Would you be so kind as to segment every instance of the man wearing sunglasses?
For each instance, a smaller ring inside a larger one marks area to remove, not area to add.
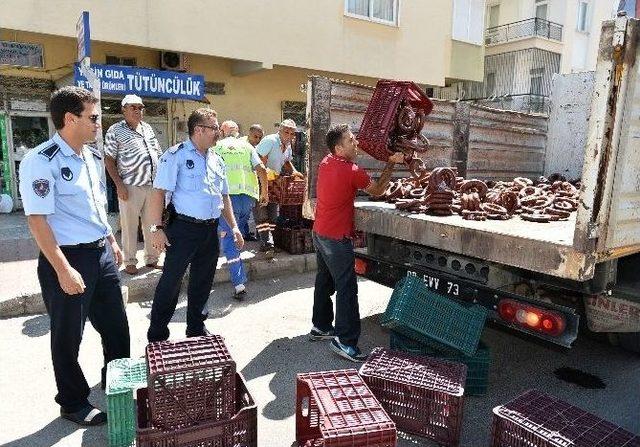
[[[152,225],[149,230],[153,236],[153,246],[160,251],[166,250],[163,272],[156,288],[152,306],[150,326],[147,335],[149,342],[168,340],[170,334],[168,326],[177,305],[182,279],[188,266],[190,270],[187,292],[187,338],[209,334],[204,324],[207,314],[205,307],[211,291],[219,255],[218,220],[222,214],[233,235],[233,239],[238,249],[243,247],[244,241],[235,219],[229,193],[224,161],[212,148],[217,141],[219,130],[216,111],[202,107],[191,114],[187,123],[189,139],[169,149],[162,155],[150,200]],[[167,223],[163,224],[161,218],[165,203],[170,216]]]
[[[87,317],[101,336],[105,362],[102,371],[102,384],[104,389],[107,362],[130,356],[130,344],[128,322],[123,303],[118,265],[122,263],[122,254],[107,221],[105,185],[102,180],[102,155],[85,143],[95,140],[100,127],[97,100],[90,91],[77,87],[65,87],[53,93],[50,105],[51,117],[57,131],[51,139],[31,150],[22,161],[20,172],[20,190],[24,208],[30,229],[40,249],[37,271],[43,298],[51,323],[51,354],[58,393],[54,399],[60,405],[61,416],[80,425],[97,425],[106,423],[107,415],[91,405],[88,400],[90,389],[78,362],[78,353]]]
[[[157,171],[158,160],[162,153],[161,149],[151,126],[143,121],[144,105],[141,98],[136,95],[126,95],[121,102],[124,119],[110,127],[105,136],[105,166],[117,189],[121,224],[122,247],[124,252],[125,272],[131,275],[138,274],[136,253],[138,237],[138,222],[142,220],[144,244],[144,260],[146,267],[159,268],[158,263],[159,253],[152,245],[148,230],[151,224],[149,216],[149,198],[152,188],[153,180]]]

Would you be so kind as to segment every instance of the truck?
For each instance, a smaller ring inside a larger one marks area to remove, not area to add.
[[[427,287],[454,300],[486,306],[490,323],[514,334],[569,348],[581,331],[596,335],[633,352],[640,353],[640,61],[640,21],[621,16],[603,23],[595,72],[556,77],[554,81],[550,114],[528,114],[499,110],[463,101],[456,102],[433,99],[434,105],[422,132],[431,142],[424,160],[428,167],[453,166],[467,179],[512,180],[516,177],[536,178],[565,162],[565,175],[573,169],[580,179],[579,208],[568,220],[544,223],[528,222],[517,218],[501,221],[468,221],[457,215],[443,217],[399,211],[393,204],[357,197],[354,227],[366,234],[366,248],[356,250],[355,273],[391,288],[406,275],[422,277]],[[356,135],[373,92],[373,87],[312,75],[307,83],[307,110],[309,149],[306,157],[308,181],[304,215],[313,217],[317,167],[327,152],[323,139],[331,124],[348,123]],[[384,164],[361,152],[357,162],[375,176]],[[400,170],[397,176],[408,176],[409,172]]]

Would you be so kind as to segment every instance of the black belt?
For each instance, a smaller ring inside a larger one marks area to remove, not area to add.
[[[199,219],[189,216],[177,213],[176,212],[175,217],[176,219],[191,223],[207,225],[216,225],[218,221],[218,219],[217,218],[207,219]]]
[[[73,248],[83,248],[92,249],[101,248],[105,246],[106,244],[106,238],[102,238],[95,241],[86,243],[81,243],[73,245],[64,245],[60,247],[63,248],[68,248],[66,249]]]

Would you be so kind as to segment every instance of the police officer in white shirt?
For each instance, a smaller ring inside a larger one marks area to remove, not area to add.
[[[218,221],[221,213],[231,228],[236,246],[242,248],[244,240],[235,220],[229,195],[224,162],[212,149],[218,138],[219,129],[216,112],[205,107],[192,112],[188,120],[189,139],[167,150],[161,157],[150,200],[150,213],[154,223],[150,228],[155,249],[166,250],[163,272],[156,289],[152,306],[150,326],[147,335],[149,342],[168,340],[169,334],[168,325],[174,313],[178,300],[182,278],[190,264],[189,282],[187,292],[187,337],[199,336],[208,334],[204,324],[206,317],[205,307],[212,287],[219,254]],[[161,218],[166,196],[168,205],[169,223],[162,225]]]
[[[128,322],[123,303],[118,265],[122,262],[122,253],[107,222],[105,185],[102,179],[103,162],[101,154],[84,143],[94,141],[100,128],[97,100],[90,91],[77,87],[65,87],[52,94],[50,106],[51,116],[57,132],[52,138],[29,152],[22,161],[20,172],[20,190],[30,229],[40,249],[37,271],[43,297],[51,322],[51,346],[53,365],[58,392],[55,399],[61,408],[61,416],[81,425],[98,425],[106,422],[106,414],[92,406],[88,400],[90,389],[78,362],[78,353],[87,317],[101,336],[104,355],[102,382],[104,388],[106,364],[113,359],[129,357],[130,345]]]

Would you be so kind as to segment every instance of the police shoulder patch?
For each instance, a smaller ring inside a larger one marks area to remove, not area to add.
[[[49,160],[52,160],[58,152],[60,150],[59,146],[55,143],[53,143],[53,144],[44,148],[38,152],[40,154],[44,156]]]
[[[49,194],[50,190],[50,185],[49,180],[45,179],[37,179],[32,182],[32,187],[35,194],[39,196],[44,198],[45,197]]]

